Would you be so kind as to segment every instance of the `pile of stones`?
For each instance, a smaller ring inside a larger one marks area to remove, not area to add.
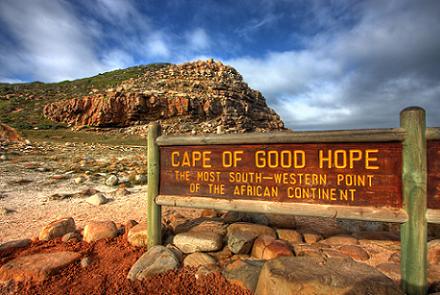
[[[389,232],[368,232],[353,234],[335,232],[331,235],[296,226],[295,217],[262,214],[242,214],[231,212],[219,212],[212,210],[204,210],[200,218],[189,219],[176,214],[162,221],[163,244],[148,248],[148,235],[147,224],[131,220],[123,224],[117,224],[111,221],[95,221],[87,223],[83,229],[78,229],[73,218],[66,218],[52,222],[41,230],[38,240],[61,239],[66,242],[72,241],[92,243],[102,239],[111,239],[124,234],[131,246],[146,248],[145,252],[130,269],[127,275],[128,280],[140,280],[181,267],[197,267],[196,279],[214,272],[220,272],[228,281],[246,288],[257,294],[402,294],[398,286],[399,280],[399,238]],[[37,267],[45,267],[41,261],[47,261],[46,255],[53,255],[52,259],[57,267],[78,261],[85,267],[90,263],[90,257],[83,257],[74,251],[63,253],[35,254],[30,257],[20,257],[18,262],[13,260],[9,261],[0,268],[0,282],[10,281],[12,272],[16,275],[22,265],[29,265],[30,261],[34,261],[34,278],[45,272]],[[440,277],[440,240],[432,240],[429,245],[430,278],[431,288],[436,288]],[[17,247],[27,247],[31,241],[26,240],[8,242],[0,246],[0,250]]]

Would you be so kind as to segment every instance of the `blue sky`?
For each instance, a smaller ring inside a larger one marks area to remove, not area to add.
[[[55,0],[0,0],[0,81],[7,82],[34,81],[58,81],[95,75],[100,72],[142,64],[161,62],[179,63],[212,57],[235,67],[251,87],[261,91],[270,106],[278,112],[288,127],[296,130],[398,127],[399,111],[409,105],[419,105],[427,110],[428,126],[440,126],[440,1],[381,0],[377,1],[305,1],[269,0],[218,1],[86,0],[69,1]]]

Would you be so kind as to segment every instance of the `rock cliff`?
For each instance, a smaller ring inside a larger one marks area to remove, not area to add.
[[[160,120],[163,127],[163,133],[204,133],[223,132],[230,133],[252,131],[264,131],[284,129],[284,125],[279,116],[267,106],[265,99],[261,93],[248,87],[241,75],[233,68],[217,61],[209,60],[192,62],[179,65],[171,65],[148,71],[141,77],[124,81],[119,86],[103,92],[96,91],[87,96],[48,103],[44,108],[44,115],[53,121],[66,123],[72,126],[117,127],[127,127],[135,125],[144,125],[152,121]]]

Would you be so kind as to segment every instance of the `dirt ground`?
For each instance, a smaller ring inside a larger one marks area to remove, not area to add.
[[[41,228],[51,221],[66,217],[73,217],[79,228],[83,227],[87,221],[111,220],[117,223],[123,223],[131,219],[141,222],[146,220],[146,195],[147,185],[132,185],[130,181],[125,184],[113,187],[105,185],[105,181],[110,174],[116,174],[123,182],[132,179],[135,175],[144,174],[146,169],[145,154],[145,147],[100,145],[92,145],[76,143],[47,143],[40,142],[22,146],[7,146],[6,154],[8,159],[0,162],[0,243],[17,239],[37,237]],[[87,203],[84,193],[89,189],[94,189],[104,193],[106,197],[110,199],[108,203],[98,206]],[[199,216],[197,210],[187,209],[178,209],[188,217]],[[164,217],[174,212],[175,208],[164,208]],[[84,180],[80,183],[74,182],[79,178]],[[118,194],[118,188],[125,192]]]
[[[7,286],[0,285],[0,294],[20,294],[24,295],[49,294],[57,295],[78,294],[159,294],[163,295],[170,294],[188,295],[199,294],[206,294],[243,295],[250,294],[250,292],[235,285],[231,285],[220,273],[214,273],[195,279],[195,269],[189,268],[182,268],[164,273],[145,280],[132,282],[126,279],[128,271],[133,264],[144,253],[143,249],[130,246],[125,235],[114,239],[101,240],[95,243],[73,242],[64,243],[59,239],[48,242],[34,242],[29,248],[16,250],[10,253],[0,251],[1,263],[17,257],[38,253],[48,253],[58,251],[73,251],[81,253],[82,257],[89,257],[91,262],[85,269],[78,263],[71,264],[56,274],[51,276],[41,284],[29,283],[12,284]]]

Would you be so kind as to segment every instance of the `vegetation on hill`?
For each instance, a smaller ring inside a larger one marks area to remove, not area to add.
[[[88,94],[94,90],[100,91],[114,87],[123,81],[133,78],[137,78],[143,75],[148,71],[155,71],[170,64],[150,64],[121,69],[99,74],[95,76],[71,81],[64,81],[56,83],[47,83],[37,82],[12,84],[6,83],[0,83],[0,121],[18,129],[31,129],[36,127],[40,129],[46,129],[62,127],[65,125],[51,121],[43,117],[43,109],[44,105],[50,102],[63,99],[81,97]]]

